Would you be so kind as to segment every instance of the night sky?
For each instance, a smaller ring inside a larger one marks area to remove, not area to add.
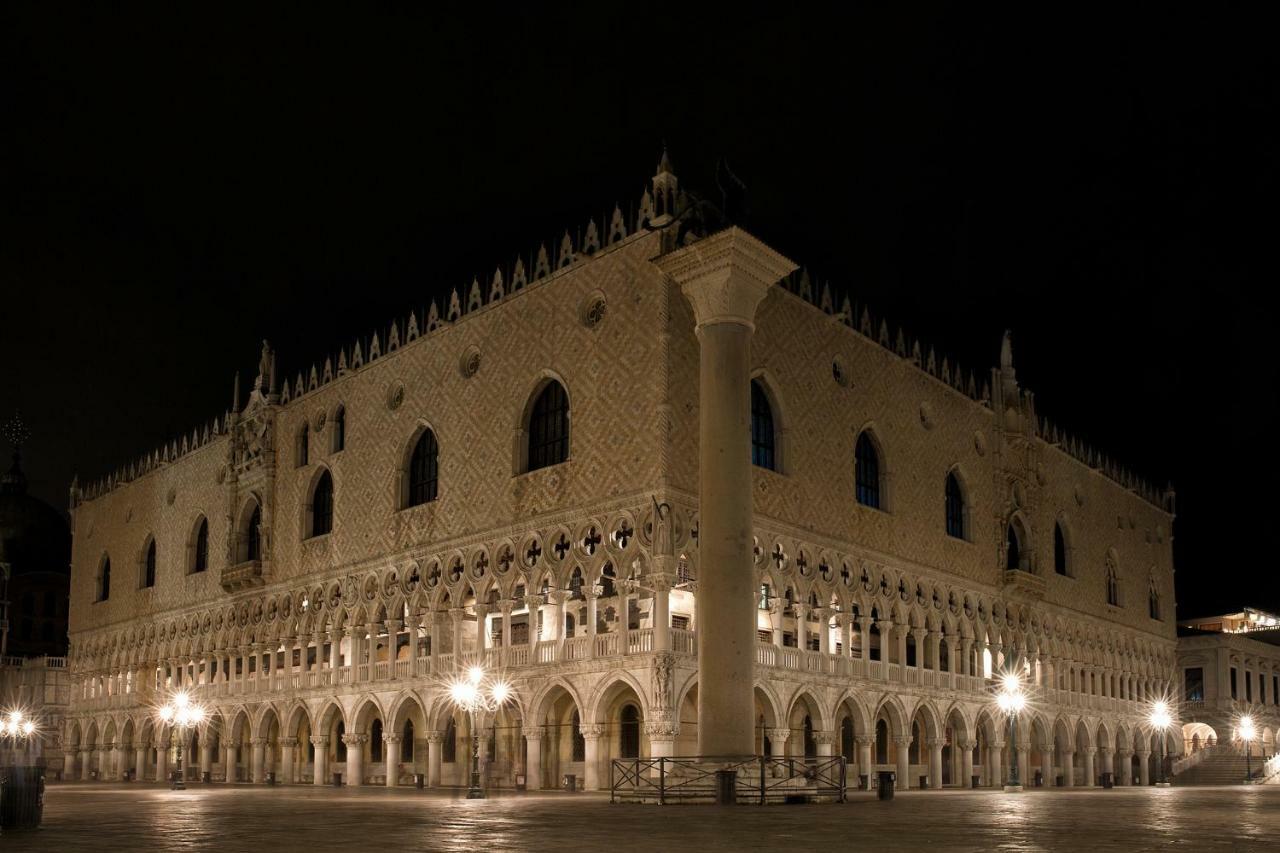
[[[24,460],[34,493],[63,508],[71,475],[92,478],[225,410],[235,371],[253,377],[262,337],[271,338],[287,376],[438,297],[585,223],[638,200],[666,141],[682,185],[714,194],[714,165],[721,156],[747,185],[751,230],[878,313],[975,369],[995,364],[1002,330],[1012,328],[1017,373],[1043,413],[1159,484],[1172,480],[1179,494],[1175,544],[1180,617],[1253,605],[1280,611],[1275,558],[1275,311],[1263,307],[1275,233],[1277,77],[1260,20],[1121,16],[973,18],[973,10],[854,12],[833,19],[791,4],[756,13],[741,5],[698,21],[679,5],[596,4],[573,9],[426,6],[407,12],[321,13],[307,4],[230,19],[38,4],[0,9],[0,355],[0,415],[19,409],[33,432]]]

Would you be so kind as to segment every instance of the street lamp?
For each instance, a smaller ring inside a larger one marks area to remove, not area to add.
[[[510,686],[504,681],[487,674],[482,666],[470,666],[464,677],[456,677],[449,683],[449,696],[454,705],[467,712],[472,736],[472,754],[470,784],[467,799],[485,798],[481,784],[479,764],[479,736],[477,714],[481,711],[494,712],[504,704],[510,695]]]
[[[1026,706],[1026,697],[1022,689],[1021,681],[1017,674],[1011,671],[1002,676],[1000,691],[997,696],[997,705],[1009,718],[1010,768],[1009,780],[1002,790],[1006,792],[1016,792],[1024,790],[1019,778],[1019,771],[1017,749],[1017,715]]]
[[[11,826],[39,827],[42,817],[42,797],[25,797],[23,791],[34,787],[37,791],[43,791],[43,772],[39,769],[37,760],[36,766],[29,765],[32,759],[29,751],[26,756],[27,766],[14,766],[10,772],[0,772],[0,799],[10,801],[8,818]],[[0,738],[9,738],[16,754],[19,738],[27,745],[38,737],[36,722],[19,709],[12,709],[0,716]],[[17,787],[19,794],[17,798],[5,796],[4,791],[7,786]],[[4,770],[0,760],[0,771]]]
[[[1246,772],[1245,783],[1249,783],[1252,777],[1250,759],[1250,745],[1252,740],[1256,734],[1255,726],[1251,716],[1246,715],[1241,718],[1237,729],[1239,737],[1244,741],[1245,746]]]
[[[171,738],[176,740],[177,771],[171,783],[172,790],[185,790],[185,773],[183,765],[183,746],[188,728],[202,724],[207,716],[205,709],[193,701],[187,692],[179,692],[172,697],[171,701],[160,708],[158,714],[161,721],[170,726]]]
[[[1150,724],[1159,731],[1160,739],[1159,771],[1156,786],[1161,787],[1168,787],[1169,783],[1164,779],[1165,751],[1166,731],[1172,722],[1172,717],[1167,702],[1158,699],[1152,706],[1149,716]]]

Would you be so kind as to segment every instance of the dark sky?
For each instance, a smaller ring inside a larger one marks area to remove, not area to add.
[[[288,373],[503,264],[640,194],[665,141],[684,185],[711,189],[715,160],[723,155],[749,187],[750,227],[783,251],[969,366],[994,364],[1002,329],[1012,327],[1019,378],[1036,392],[1039,410],[1178,494],[1176,547],[1180,616],[1250,604],[1280,610],[1280,588],[1269,538],[1276,513],[1274,315],[1263,296],[1276,282],[1269,249],[1275,239],[1277,75],[1263,22],[1169,12],[1072,18],[1024,11],[975,18],[973,10],[845,11],[839,18],[791,3],[697,17],[674,4],[562,8],[422,5],[411,11],[318,12],[306,4],[239,17],[180,17],[41,3],[0,10],[0,222],[0,413],[19,408],[34,432],[25,462],[35,492],[62,507],[71,475],[95,476],[226,408],[234,370],[253,376],[261,338],[271,338]]]

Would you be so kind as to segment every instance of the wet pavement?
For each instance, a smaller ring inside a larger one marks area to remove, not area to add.
[[[33,832],[6,831],[0,838],[0,851],[224,851],[436,851],[642,851],[783,850],[798,853],[817,850],[1044,851],[1132,851],[1177,848],[1200,851],[1280,850],[1280,787],[1060,789],[1008,794],[989,791],[906,792],[885,803],[859,792],[848,804],[715,807],[610,804],[606,796],[579,794],[509,794],[471,802],[451,791],[197,785],[180,792],[153,785],[75,783],[49,786],[43,828]]]

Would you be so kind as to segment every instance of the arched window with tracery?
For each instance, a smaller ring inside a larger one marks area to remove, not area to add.
[[[431,429],[425,428],[417,439],[410,459],[406,507],[421,505],[436,500],[438,493],[438,445],[436,437]]]
[[[945,516],[946,532],[949,536],[960,539],[966,539],[966,528],[965,519],[966,513],[965,496],[956,472],[952,471],[947,474],[945,485]]]
[[[861,505],[877,509],[883,508],[882,480],[880,455],[874,441],[865,430],[859,435],[855,447],[855,465],[856,495],[857,502]]]
[[[208,567],[208,520],[202,516],[199,521],[193,545],[192,564],[192,573],[200,573],[206,571]]]
[[[314,537],[327,534],[332,531],[334,503],[334,490],[331,474],[326,470],[321,473],[313,488],[311,502],[311,522],[308,536]]]
[[[1012,571],[1025,570],[1023,556],[1023,548],[1019,531],[1016,524],[1012,522],[1007,526],[1006,547],[1006,570]]]
[[[345,448],[346,426],[345,406],[339,405],[335,411],[332,420],[332,452],[340,452]]]
[[[528,442],[527,455],[527,470],[532,471],[566,462],[569,456],[569,400],[564,388],[558,381],[550,380],[540,392],[531,410],[527,427]]]
[[[309,425],[304,423],[297,432],[295,454],[297,467],[301,467],[306,466],[309,462]]]
[[[1114,606],[1121,606],[1121,600],[1118,570],[1113,560],[1109,556],[1106,565],[1106,596],[1108,604]]]
[[[246,524],[245,529],[241,531],[242,540],[244,544],[242,548],[243,561],[257,561],[262,559],[261,523],[262,519],[261,506],[255,502]]]
[[[1068,553],[1065,534],[1061,522],[1056,522],[1054,532],[1054,567],[1057,574],[1069,577]]]
[[[1149,584],[1149,615],[1151,619],[1158,621],[1162,619],[1161,612],[1160,594],[1153,576]]]
[[[104,555],[100,565],[97,580],[97,601],[105,601],[109,599],[110,591],[111,562],[109,556]]]
[[[773,411],[766,393],[759,380],[752,380],[750,391],[752,457],[752,465],[776,471],[776,440]]]
[[[142,588],[150,588],[155,586],[156,578],[157,554],[155,538],[150,538],[145,549],[143,561],[143,568],[141,582]]]

